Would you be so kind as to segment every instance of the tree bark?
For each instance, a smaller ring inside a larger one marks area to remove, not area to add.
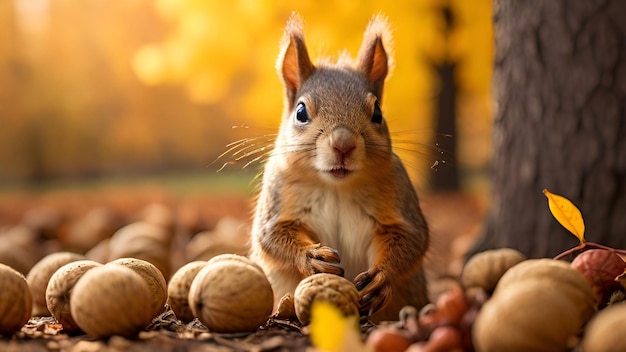
[[[581,210],[586,226],[586,240],[620,248],[626,248],[626,22],[623,17],[626,12],[626,1],[616,0],[601,1],[581,0],[559,1],[534,1],[494,0],[495,59],[494,66],[494,93],[496,108],[493,124],[492,202],[483,239],[474,247],[474,252],[490,248],[513,247],[532,257],[550,257],[576,245],[579,241],[559,225],[549,212],[547,201],[542,192],[544,188],[568,198]]]

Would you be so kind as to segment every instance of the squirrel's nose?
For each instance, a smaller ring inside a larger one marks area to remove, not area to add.
[[[341,126],[334,129],[330,137],[330,143],[333,148],[338,154],[342,156],[346,156],[350,154],[356,147],[356,135],[350,130],[346,127]]]

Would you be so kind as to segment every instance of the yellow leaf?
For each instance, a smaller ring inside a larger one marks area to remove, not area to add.
[[[361,341],[357,322],[358,317],[353,316],[349,317],[345,317],[340,310],[330,303],[326,302],[317,301],[313,303],[311,311],[311,322],[309,326],[311,339],[314,346],[321,351],[362,351],[366,348]]]
[[[573,203],[563,196],[551,193],[546,188],[542,191],[548,199],[549,208],[552,214],[559,223],[578,238],[581,244],[585,242],[584,234],[585,228],[584,220],[580,211]]]

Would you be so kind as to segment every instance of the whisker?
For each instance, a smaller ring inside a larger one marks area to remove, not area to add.
[[[227,161],[229,162],[225,162],[216,172],[220,172],[224,169],[225,169],[227,165],[231,165],[235,163],[231,161]]]
[[[392,143],[393,144],[409,144],[426,145],[430,145],[429,143],[423,142],[407,139],[394,139]]]
[[[262,183],[262,179],[263,171],[260,171],[262,172],[257,173],[250,182],[250,186],[251,184],[257,192],[260,192],[261,191]]]
[[[268,148],[266,147],[268,146],[263,146],[258,148],[255,148],[257,144],[252,144],[248,146],[243,148],[242,148],[235,152],[232,156],[234,157],[236,156],[235,160],[240,160],[263,151]],[[248,150],[250,148],[254,148],[256,149]]]
[[[244,138],[231,142],[226,145],[226,147],[236,147],[250,142],[254,142],[262,140],[264,137],[265,141],[272,142],[276,139],[277,135],[278,134],[267,134],[265,135],[254,137],[248,137]]]
[[[433,131],[428,129],[418,130],[413,129],[411,130],[402,130],[390,131],[390,136],[405,135],[429,135],[433,134]]]
[[[234,157],[239,155],[240,154],[244,153],[248,149],[257,147],[258,144],[254,143],[249,145],[248,145],[241,148],[234,152],[231,156]],[[235,159],[235,160],[239,160],[240,159]],[[252,150],[257,150],[255,149],[254,149]],[[242,156],[238,157],[240,158]]]
[[[392,140],[394,136],[411,135],[416,136],[421,135],[432,136],[436,136],[449,138],[453,138],[454,136],[453,134],[447,133],[436,132],[431,130],[426,129],[424,130],[410,130],[392,131],[390,132],[390,136],[392,136]]]
[[[247,167],[250,165],[254,163],[260,159],[268,155],[268,153],[264,153],[256,157],[250,161],[243,165],[242,169],[248,168]]]
[[[295,144],[293,145],[284,145],[279,148],[275,148],[274,151],[277,155],[280,154],[285,154],[303,152],[307,152],[315,150],[316,148],[314,144],[303,144],[305,145],[300,144],[300,145]]]
[[[408,148],[404,145],[412,146],[418,148],[432,151],[436,151],[437,153],[444,152],[442,153],[452,154],[452,152],[440,146],[439,143],[430,144],[428,143],[421,143],[413,141],[407,140],[395,140],[394,145],[395,149],[402,148]]]
[[[211,166],[216,163],[216,162],[222,158],[227,155],[234,150],[235,150],[242,145],[246,143],[244,142],[238,141],[236,142],[230,143],[226,146],[228,147],[232,145],[234,144],[232,143],[238,143],[238,144],[231,147],[222,153],[214,160],[208,165]]]
[[[251,150],[243,154],[238,156],[235,160],[238,161],[247,157],[263,152],[267,149],[267,146],[262,146],[262,147]],[[244,151],[244,149],[243,149],[232,155],[234,156]]]
[[[217,162],[224,159],[229,159],[221,165],[217,172],[221,171],[229,165],[234,165],[244,160],[249,157],[262,153],[260,158],[255,157],[253,162],[246,161],[245,166],[248,166],[254,162],[263,159],[263,155],[267,155],[266,150],[273,144],[278,134],[275,133],[252,137],[247,137],[231,142],[226,145],[227,149],[218,156],[209,166],[213,165]],[[238,128],[241,126],[233,126],[233,128]],[[241,128],[248,128],[246,125]]]
[[[234,159],[226,161],[218,171],[222,170],[229,165],[235,164],[250,157],[254,157],[251,159],[246,161],[242,168],[245,169],[251,165],[258,162],[262,163],[274,155],[284,155],[296,153],[305,153],[301,158],[307,158],[311,151],[315,151],[315,144],[304,144],[283,145],[279,148],[273,148],[270,144],[257,147],[260,144],[252,144],[245,146],[246,143],[257,139],[259,138],[248,138],[243,143],[239,143],[229,151],[238,150],[231,154]],[[230,154],[227,151],[224,155]],[[301,159],[297,159],[298,162]]]
[[[434,141],[435,146],[432,148],[439,148],[439,142],[444,142],[449,138],[454,138],[454,135],[450,134],[442,133],[431,133],[427,131],[421,131],[407,130],[390,134],[394,137],[392,137],[392,144],[409,143],[416,143],[420,144],[427,145],[427,143],[423,143],[423,140]],[[421,134],[427,134],[428,138],[423,139],[419,140],[414,139],[410,136],[420,135]],[[408,138],[403,136],[409,136]],[[397,138],[399,137],[405,137],[403,138]]]
[[[248,143],[257,141],[259,139],[263,137],[247,137],[249,138],[244,138],[227,144],[226,146],[228,149],[219,155],[210,165],[211,165],[221,158],[227,155],[233,151]]]
[[[256,140],[258,138],[256,137],[248,137],[246,138],[240,139],[229,143],[225,146],[227,147],[231,147],[237,145],[241,145],[246,143],[252,140]]]
[[[399,150],[408,151],[424,152],[437,153],[443,152],[446,153],[447,151],[441,149],[433,146],[425,145],[415,145],[407,144],[409,145],[404,145],[400,144],[402,145],[395,145],[393,149],[395,151]]]
[[[311,149],[306,150],[299,154],[297,158],[294,161],[294,163],[299,163],[301,160],[306,159],[311,159],[312,156],[315,155],[316,150],[315,148],[311,148]]]

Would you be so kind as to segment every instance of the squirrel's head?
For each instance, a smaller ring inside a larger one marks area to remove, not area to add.
[[[391,160],[391,145],[388,128],[381,109],[384,82],[389,70],[389,59],[382,41],[389,32],[386,19],[380,15],[373,17],[366,29],[362,45],[355,60],[343,58],[331,64],[328,60],[315,65],[310,60],[304,40],[301,20],[295,13],[288,22],[283,39],[282,50],[276,66],[284,84],[285,102],[282,122],[274,154],[284,159],[284,164],[302,169],[302,173],[334,182],[346,179],[358,179],[358,175],[371,174]]]

